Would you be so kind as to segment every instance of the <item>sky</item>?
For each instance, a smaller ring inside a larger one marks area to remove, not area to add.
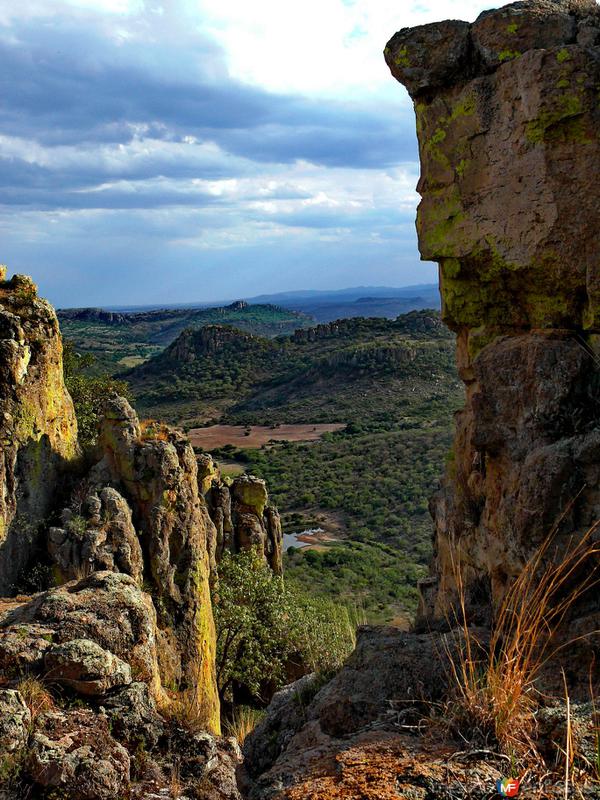
[[[204,302],[298,289],[330,289],[369,285],[401,286],[436,281],[436,265],[419,262],[414,225],[419,167],[412,105],[404,89],[391,76],[381,54],[388,39],[400,28],[450,18],[472,20],[490,4],[469,0],[85,0],[0,0],[0,264],[34,277],[42,294],[59,307]]]

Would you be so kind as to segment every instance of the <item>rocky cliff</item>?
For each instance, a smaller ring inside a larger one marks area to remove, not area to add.
[[[211,544],[217,534],[199,487],[196,457],[187,437],[165,426],[140,424],[135,411],[119,396],[107,398],[96,452],[80,458],[73,406],[63,384],[61,340],[54,310],[37,296],[31,280],[18,276],[7,282],[3,271],[0,286],[0,338],[2,430],[0,466],[0,568],[1,594],[15,595],[13,584],[34,553],[38,562],[48,559],[52,564],[53,588],[38,594],[0,600],[0,797],[14,799],[30,795],[90,800],[163,796],[175,780],[185,796],[231,800],[239,797],[233,774],[240,755],[235,742],[218,738],[220,723],[215,674],[215,634],[210,594]]]
[[[36,287],[28,277],[16,275],[7,282],[5,267],[0,267],[0,417],[1,421],[0,460],[0,595],[9,592],[39,545],[39,526],[54,501],[61,474],[78,455],[77,428],[72,402],[64,387],[62,367],[62,346],[56,314],[49,304],[37,297]]]
[[[600,10],[594,1],[534,0],[483,13],[473,24],[453,21],[401,30],[389,41],[384,54],[393,75],[406,86],[414,101],[421,161],[420,202],[417,224],[422,259],[438,261],[444,320],[457,334],[457,359],[466,390],[466,406],[458,416],[453,456],[442,491],[433,501],[436,530],[433,575],[424,585],[424,613],[444,617],[456,596],[456,571],[464,576],[470,608],[484,618],[536,547],[558,526],[558,539],[583,531],[600,518],[600,458],[598,357],[600,258],[597,232],[600,221],[600,187],[595,177],[600,157],[598,87],[600,80]],[[588,601],[586,614],[599,610]]]
[[[254,476],[242,475],[229,480],[223,480],[215,463],[209,454],[201,454],[198,458],[198,472],[200,492],[205,499],[210,517],[214,526],[214,532],[209,541],[209,550],[212,564],[217,564],[225,550],[234,553],[255,548],[259,550],[273,571],[280,576],[283,572],[283,536],[279,510],[270,504],[265,481]]]

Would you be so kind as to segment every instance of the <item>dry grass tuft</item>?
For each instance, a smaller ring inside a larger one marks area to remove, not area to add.
[[[141,436],[141,441],[169,441],[170,433],[169,427],[164,423],[151,419],[145,419],[140,422]]]
[[[475,738],[497,747],[504,753],[526,763],[539,758],[535,743],[535,713],[539,699],[534,683],[541,670],[561,647],[554,644],[554,637],[575,602],[599,582],[597,557],[600,552],[600,544],[594,539],[599,522],[577,542],[572,538],[561,558],[555,553],[549,558],[554,531],[545,541],[525,566],[506,594],[493,623],[487,656],[483,660],[480,656],[482,645],[468,628],[464,588],[459,569],[456,574],[459,597],[460,625],[464,641],[459,651],[462,655],[450,657],[451,673],[457,694],[446,710],[451,728],[466,738]]]
[[[24,677],[15,687],[22,696],[31,714],[32,724],[35,722],[36,717],[47,711],[52,710],[55,706],[54,699],[44,684],[39,678],[32,676]]]
[[[255,728],[265,715],[264,711],[245,706],[238,706],[234,711],[233,718],[225,724],[225,729],[226,735],[235,737],[241,747],[246,738]]]
[[[171,769],[169,792],[172,800],[178,800],[182,794],[184,788],[181,779],[179,763],[175,763]]]

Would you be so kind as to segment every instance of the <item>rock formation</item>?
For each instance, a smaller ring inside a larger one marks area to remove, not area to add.
[[[531,0],[484,13],[472,24],[453,21],[401,30],[389,41],[384,54],[393,75],[406,86],[414,102],[421,160],[420,201],[417,223],[422,259],[438,261],[444,320],[456,332],[459,370],[466,387],[466,406],[458,416],[453,458],[442,490],[432,503],[436,527],[433,576],[424,583],[424,614],[443,617],[456,597],[456,571],[463,573],[470,610],[484,618],[537,546],[558,526],[557,541],[584,530],[600,518],[600,433],[598,427],[599,381],[597,335],[600,330],[600,250],[597,233],[600,222],[600,188],[596,176],[600,155],[598,88],[600,81],[600,10],[594,1]],[[585,613],[598,613],[598,605],[588,600]]]
[[[309,678],[277,695],[266,717],[245,742],[251,800],[316,798],[489,797],[499,776],[498,763],[477,761],[477,749],[465,754],[464,739],[454,751],[450,738],[437,746],[431,703],[445,714],[455,685],[448,667],[448,647],[462,644],[460,630],[442,636],[424,629],[451,626],[462,575],[469,619],[487,624],[514,577],[549,534],[555,535],[548,555],[560,559],[566,545],[600,519],[599,323],[600,251],[597,235],[600,219],[600,187],[595,177],[599,160],[600,10],[594,1],[528,0],[482,14],[475,23],[451,21],[399,31],[387,45],[384,56],[394,76],[408,88],[415,105],[422,168],[417,226],[422,257],[439,263],[444,321],[457,333],[458,366],[466,388],[466,406],[458,415],[454,448],[441,492],[432,501],[436,530],[431,576],[423,582],[422,628],[412,632],[361,628],[356,649],[338,675],[322,688]],[[582,672],[576,725],[579,751],[594,758],[594,722],[588,682],[598,686],[598,636],[581,638],[564,656],[573,691]],[[564,706],[537,708],[534,735],[539,754],[554,764],[548,742],[564,742],[568,723]],[[600,593],[589,591],[572,611],[568,637],[581,636],[600,629]],[[558,796],[560,790],[542,777],[538,797]],[[487,628],[471,629],[471,633],[485,650]],[[597,797],[597,783],[582,791],[584,797]],[[425,716],[426,739],[415,735]],[[590,573],[599,563],[590,561],[583,568]]]
[[[209,545],[212,560],[217,563],[225,550],[234,553],[253,548],[258,548],[273,571],[280,576],[283,572],[283,537],[279,512],[274,506],[270,505],[265,481],[254,476],[242,475],[229,480],[222,480],[219,472],[210,454],[202,454],[198,456],[200,492],[205,498],[210,516],[215,528],[214,540]]]
[[[0,453],[0,592],[14,595],[14,584],[23,566],[46,553],[53,566],[54,587],[34,596],[0,600],[0,713],[0,798],[13,800],[30,793],[83,800],[163,796],[176,776],[186,797],[238,800],[234,771],[241,755],[235,743],[217,738],[220,725],[215,675],[215,635],[209,587],[210,568],[209,545],[217,536],[199,489],[196,457],[187,438],[166,426],[144,426],[123,398],[108,397],[96,451],[80,458],[73,406],[63,383],[60,333],[53,309],[37,296],[31,280],[17,276],[7,282],[2,271],[0,286],[0,332],[2,439]]]
[[[5,267],[0,267],[0,557],[0,595],[9,592],[39,544],[38,526],[55,500],[55,487],[60,484],[59,474],[78,454],[76,422],[72,402],[64,387],[62,367],[62,346],[56,314],[50,305],[37,297],[36,287],[29,278],[17,275],[7,282]]]

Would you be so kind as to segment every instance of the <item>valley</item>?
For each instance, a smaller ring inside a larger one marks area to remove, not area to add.
[[[292,546],[285,555],[286,580],[313,594],[345,602],[370,622],[390,622],[414,613],[417,600],[416,581],[425,574],[431,551],[432,526],[428,503],[450,454],[453,414],[464,399],[454,364],[453,339],[435,311],[420,309],[391,320],[380,318],[344,319],[270,338],[227,324],[185,330],[162,350],[136,367],[115,372],[127,385],[141,415],[184,426],[197,453],[212,453],[226,479],[244,472],[266,479],[271,497],[281,511],[284,534],[290,536],[321,527],[326,537],[308,547]],[[273,331],[279,322],[280,312],[269,306],[273,319],[262,311],[261,325]],[[93,345],[80,328],[76,344],[88,353]],[[243,309],[246,321],[258,314],[251,305]]]

